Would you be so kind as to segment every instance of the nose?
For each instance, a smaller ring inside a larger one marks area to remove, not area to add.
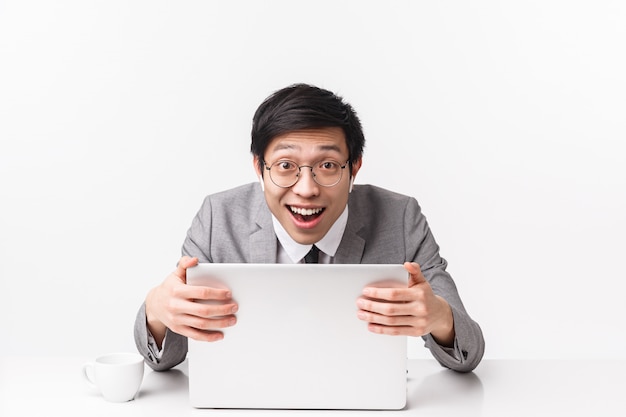
[[[300,169],[298,180],[292,187],[292,191],[297,194],[304,197],[308,197],[317,196],[319,193],[319,185],[315,182],[313,173],[311,167],[307,166],[301,166]]]

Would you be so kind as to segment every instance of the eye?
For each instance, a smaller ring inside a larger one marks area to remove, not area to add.
[[[330,161],[325,161],[321,162],[318,166],[320,170],[327,171],[333,171],[338,169],[339,167],[339,163],[332,161],[328,160]]]
[[[291,161],[286,160],[282,160],[275,163],[274,166],[280,171],[292,171],[296,169],[296,164]]]

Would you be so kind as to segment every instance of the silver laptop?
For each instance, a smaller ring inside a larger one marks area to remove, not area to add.
[[[237,325],[223,330],[225,339],[218,342],[200,342],[190,339],[188,355],[190,401],[192,406],[199,408],[321,409],[401,409],[406,405],[407,364],[407,342],[405,336],[378,335],[367,331],[367,324],[356,317],[356,300],[366,285],[393,286],[407,286],[408,273],[402,265],[252,264],[201,264],[187,270],[187,284],[230,288],[239,307]]]

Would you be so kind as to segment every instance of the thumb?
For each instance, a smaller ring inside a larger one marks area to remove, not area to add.
[[[176,271],[173,273],[180,278],[183,283],[186,283],[186,272],[187,268],[195,266],[198,264],[198,258],[194,257],[184,256],[178,262]]]
[[[424,276],[421,271],[420,264],[413,262],[405,262],[404,267],[410,275],[409,280],[409,288],[422,283],[427,282]]]

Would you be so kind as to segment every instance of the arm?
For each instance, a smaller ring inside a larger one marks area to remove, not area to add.
[[[481,360],[484,349],[484,342],[480,328],[465,312],[452,308],[444,298],[434,293],[432,288],[422,273],[417,263],[408,263],[404,265],[410,275],[408,288],[382,288],[366,287],[357,302],[359,319],[369,322],[368,329],[375,333],[393,335],[422,336],[426,341],[426,345],[431,351],[434,357],[444,366],[460,372],[468,372],[474,369]]]
[[[184,256],[179,262],[176,270],[171,274],[159,285],[150,291],[143,306],[140,310],[135,325],[135,338],[138,349],[148,360],[148,364],[155,369],[160,370],[169,369],[184,360],[187,352],[187,336],[197,340],[211,342],[223,339],[223,332],[208,329],[222,328],[234,325],[236,321],[234,314],[238,307],[234,302],[221,305],[211,305],[198,302],[200,300],[231,300],[231,294],[228,290],[186,285],[186,268],[197,265],[198,259]],[[163,346],[163,342],[167,337],[167,349],[163,349],[163,357],[156,362],[148,346],[148,331],[152,335],[159,349]]]
[[[446,270],[447,263],[439,254],[439,248],[415,199],[409,199],[404,212],[405,257],[412,263],[406,263],[405,267],[410,274],[410,282],[408,288],[383,291],[374,288],[366,289],[369,293],[360,298],[361,306],[359,312],[361,319],[371,323],[370,330],[379,333],[421,336],[435,358],[444,366],[457,371],[468,372],[474,369],[482,359],[485,344],[480,327],[466,312],[454,282]]]
[[[136,346],[140,354],[146,359],[146,363],[153,369],[159,371],[163,371],[171,368],[179,364],[185,359],[188,347],[187,338],[176,333],[166,330],[165,338],[167,349],[163,349],[159,357],[157,353],[152,350],[148,343],[149,335],[146,319],[145,306],[144,302],[137,313],[134,329],[134,337]]]

